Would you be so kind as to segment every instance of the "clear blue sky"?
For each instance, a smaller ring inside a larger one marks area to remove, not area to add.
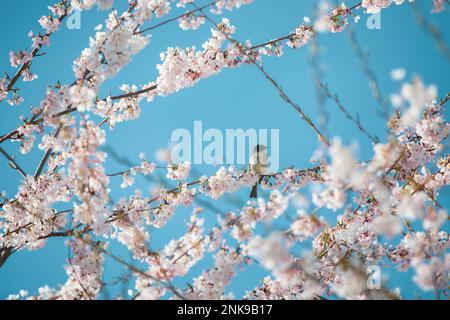
[[[282,101],[275,90],[254,66],[244,66],[237,69],[226,70],[219,75],[202,81],[196,86],[164,98],[157,98],[152,104],[144,103],[140,120],[119,124],[114,131],[108,133],[107,144],[136,162],[138,153],[144,151],[152,160],[155,150],[166,146],[174,129],[181,128],[192,129],[194,120],[202,120],[204,128],[280,128],[281,167],[306,167],[317,142],[314,134],[288,105]],[[362,44],[370,53],[370,62],[378,77],[382,92],[386,96],[398,90],[398,85],[390,80],[389,73],[393,68],[404,67],[408,72],[408,77],[416,73],[422,75],[425,82],[437,84],[441,97],[449,90],[449,62],[439,52],[434,42],[416,24],[409,4],[400,7],[394,6],[382,13],[382,30],[367,30],[364,17],[356,27],[357,36]],[[33,63],[33,69],[40,77],[30,84],[19,83],[24,89],[25,103],[19,107],[11,107],[4,102],[0,109],[0,126],[2,134],[16,127],[19,114],[28,114],[28,106],[37,106],[44,96],[47,84],[70,83],[73,79],[72,62],[88,44],[88,37],[94,34],[94,27],[105,20],[106,13],[93,10],[82,14],[82,30],[68,30],[65,26],[51,39],[52,47],[45,49],[46,55]],[[354,114],[358,113],[368,131],[383,138],[383,123],[374,111],[378,106],[372,95],[365,77],[345,33],[321,35],[318,40],[322,50],[320,57],[326,68],[325,80],[332,92],[338,92],[343,104]],[[255,44],[287,34],[300,24],[304,16],[312,16],[314,0],[257,0],[252,4],[225,15],[237,28],[236,38],[240,40],[250,39]],[[0,299],[23,288],[33,292],[42,285],[56,286],[65,282],[66,276],[63,268],[67,254],[62,240],[51,240],[44,249],[34,252],[21,252],[14,255],[0,271]],[[160,53],[170,46],[185,47],[195,45],[199,46],[211,35],[207,24],[198,31],[181,31],[175,22],[154,31],[150,45],[134,59],[132,63],[115,78],[107,81],[102,88],[102,96],[110,92],[117,93],[120,85],[124,83],[140,84],[156,79]],[[0,71],[10,70],[8,51],[29,47],[30,41],[26,34],[31,30],[39,30],[37,20],[53,2],[48,0],[30,1],[3,0],[1,4],[0,25]],[[311,69],[308,63],[308,48],[297,50],[286,49],[283,58],[265,58],[265,68],[283,87],[286,92],[317,122],[315,89],[311,79]],[[331,117],[329,130],[333,136],[341,136],[346,143],[359,142],[358,158],[367,159],[372,155],[369,141],[340,113],[331,101],[326,105]],[[166,228],[152,233],[151,248],[159,248],[169,239],[182,235],[190,212],[181,208]],[[229,288],[239,298],[246,290],[256,286],[265,273],[255,266],[243,271]],[[20,177],[1,160],[0,165],[0,189],[13,196],[16,192]],[[412,278],[410,273],[397,274],[389,279],[391,286],[401,286],[404,297],[411,298],[424,294],[407,280]],[[449,12],[431,16],[428,12],[431,1],[423,1],[427,9],[427,17],[441,30],[450,30]],[[38,150],[25,157],[17,153],[17,160],[29,172],[33,171],[42,155]],[[211,259],[207,259],[192,269],[188,277],[177,283],[182,285],[212,264]],[[121,273],[121,268],[108,260],[106,268],[106,282]],[[113,199],[129,194],[132,190],[118,191],[119,180],[112,180]],[[448,209],[450,204],[449,189],[441,193],[441,200]],[[109,159],[107,166],[108,172],[125,168]],[[121,245],[112,244],[115,251],[127,258],[127,252]],[[150,185],[144,180],[139,180],[135,186],[147,191]],[[237,206],[218,202],[218,206],[223,210],[233,209]],[[216,218],[210,211],[207,226],[211,228]],[[211,172],[211,168],[197,166],[196,172]],[[335,219],[336,213],[322,212],[330,220]],[[5,144],[7,151],[15,152],[15,145]],[[118,9],[124,8],[126,1],[117,0]]]

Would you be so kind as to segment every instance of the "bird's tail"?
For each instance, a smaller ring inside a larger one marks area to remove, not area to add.
[[[252,188],[250,195],[250,198],[256,199],[257,197],[257,195],[258,183],[255,183],[255,184]]]

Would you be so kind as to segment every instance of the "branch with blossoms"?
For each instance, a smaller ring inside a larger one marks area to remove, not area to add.
[[[24,101],[17,93],[17,91],[14,87],[17,81],[22,77],[24,82],[29,82],[34,80],[38,77],[30,71],[30,68],[34,59],[38,57],[42,48],[50,45],[50,38],[58,29],[60,25],[71,12],[73,10],[67,0],[62,0],[61,2],[49,8],[51,12],[51,15],[40,17],[39,22],[45,32],[44,34],[38,33],[36,36],[32,31],[28,34],[32,39],[31,53],[26,50],[21,50],[17,52],[10,51],[10,62],[12,67],[18,69],[14,76],[10,77],[5,71],[5,77],[0,79],[0,102],[8,97],[9,93],[13,92],[13,97],[8,100],[9,105],[20,105]]]
[[[375,291],[367,286],[368,270],[373,265],[414,271],[413,281],[424,290],[434,290],[437,298],[447,293],[449,235],[442,229],[449,215],[439,201],[439,192],[449,184],[450,156],[443,151],[450,127],[444,116],[449,93],[439,101],[437,88],[427,85],[417,76],[402,83],[398,94],[392,95],[390,106],[382,97],[377,85],[375,95],[388,122],[389,134],[384,142],[372,135],[317,76],[317,86],[359,130],[369,138],[375,155],[363,162],[355,157],[353,147],[344,145],[339,138],[331,138],[299,104],[294,101],[264,66],[263,60],[270,56],[281,57],[285,46],[296,49],[306,46],[323,32],[339,33],[347,29],[350,17],[357,21],[359,11],[370,14],[386,9],[393,3],[400,5],[405,1],[361,1],[350,7],[340,3],[329,12],[320,12],[313,23],[307,16],[296,29],[283,36],[254,45],[248,40],[242,44],[235,37],[236,29],[226,17],[218,24],[205,10],[215,15],[250,4],[253,0],[219,0],[200,6],[189,0],[133,0],[121,14],[112,9],[103,26],[98,27],[89,45],[74,62],[74,82],[49,86],[43,101],[19,127],[0,137],[0,143],[20,141],[20,151],[25,154],[31,151],[37,138],[41,135],[39,147],[44,152],[33,175],[27,174],[16,157],[0,147],[0,153],[23,178],[13,199],[1,193],[0,230],[0,269],[14,253],[43,248],[50,238],[64,238],[69,251],[66,268],[67,282],[54,288],[44,285],[36,293],[20,292],[9,299],[97,299],[105,288],[103,271],[106,257],[110,258],[128,271],[134,283],[128,294],[133,299],[236,299],[227,289],[238,271],[256,263],[268,273],[255,288],[248,288],[242,299],[400,299],[403,293],[383,283]],[[190,162],[157,164],[140,153],[138,165],[128,162],[126,170],[106,173],[106,161],[107,123],[111,129],[123,122],[139,119],[142,101],[152,102],[157,96],[163,97],[193,86],[225,69],[245,65],[254,65],[318,138],[322,152],[317,165],[306,169],[286,168],[280,172],[268,174],[257,173],[250,167],[221,167],[214,174],[194,178]],[[120,87],[122,93],[100,98],[98,92],[106,80],[116,75],[129,64],[132,58],[149,44],[147,33],[177,20],[182,30],[197,29],[207,22],[212,25],[211,36],[199,51],[195,48],[168,48],[161,56],[157,79],[141,85],[125,84]],[[65,1],[51,8],[54,15],[40,19],[47,34],[35,36],[32,54],[22,51],[11,55],[12,66],[19,67],[15,77],[0,79],[0,100],[7,99],[12,92],[11,104],[18,105],[22,103],[15,86],[19,78],[33,79],[30,69],[32,61],[73,8],[88,10],[96,4],[102,9],[111,9],[113,1]],[[151,233],[164,228],[182,207],[193,209],[182,237],[172,239],[161,248],[154,248],[150,240]],[[242,204],[239,209],[220,210],[213,203],[258,184],[265,195]],[[189,281],[186,287],[175,287],[176,281],[187,276],[208,254],[214,256],[214,265]],[[311,200],[316,207],[312,212],[298,205],[292,216],[292,206],[307,187],[312,187]],[[122,178],[121,187],[131,194],[115,202],[111,197],[111,180]],[[128,249],[133,259],[130,264],[107,248],[111,242],[118,242]],[[145,28],[148,21],[166,16],[172,9],[173,2],[178,9],[192,6],[191,10]],[[149,196],[132,187],[137,176],[146,177],[154,188]],[[372,83],[377,80],[356,40],[352,37],[357,55],[365,64],[365,72]],[[325,209],[341,212],[334,225],[318,214]],[[208,206],[218,219],[210,230],[205,230],[207,215],[202,208]],[[296,248],[310,242],[309,251],[301,255]],[[90,120],[90,113],[102,118],[98,122]],[[161,175],[166,183],[155,183]],[[265,226],[265,233],[257,232],[260,226]]]
[[[150,82],[140,88],[125,85],[120,89],[125,91],[124,94],[113,96],[103,99],[97,100],[97,106],[92,111],[97,114],[105,116],[104,122],[109,122],[112,127],[117,122],[135,119],[140,113],[139,103],[142,98],[147,98],[147,101],[152,101],[156,95],[164,96],[178,91],[183,88],[196,84],[200,79],[209,77],[219,72],[225,67],[235,67],[243,63],[255,63],[261,56],[270,55],[281,55],[283,42],[291,48],[298,48],[307,44],[314,35],[325,30],[333,32],[342,32],[348,24],[348,16],[354,15],[353,11],[361,7],[361,2],[349,8],[344,5],[338,7],[331,12],[323,15],[316,22],[314,26],[308,25],[309,19],[292,33],[254,46],[242,46],[234,40],[233,45],[224,52],[220,52],[226,59],[222,65],[218,64],[216,57],[220,48],[210,48],[206,56],[202,54],[202,60],[209,58],[212,59],[211,72],[202,74],[195,70],[205,66],[195,65],[199,62],[190,61],[187,66],[190,72],[173,83],[166,88],[165,80],[170,76],[170,69],[165,70],[166,66],[164,64],[159,67],[160,75],[156,82]],[[30,147],[29,139],[25,136],[30,135],[39,128],[36,126],[44,122],[44,117],[36,119],[39,115],[40,111],[36,109],[30,121],[25,121],[24,126],[14,130],[0,137],[0,143],[12,138],[25,140],[25,144]],[[50,122],[75,111],[90,111],[90,105],[95,97],[88,87],[79,88],[83,98],[89,100],[82,102],[81,109],[73,104],[64,106],[63,111],[50,114]],[[287,96],[280,87],[261,66],[255,64],[275,86],[282,96],[316,132],[322,141],[327,142],[327,140],[304,111]],[[374,12],[388,6],[365,5],[368,12]],[[164,58],[168,68],[172,54],[177,54],[178,50],[167,52]],[[100,60],[105,60],[110,64],[110,59],[106,59],[101,49],[95,51],[101,53]],[[74,89],[75,83],[81,80],[77,80],[70,88],[57,86],[62,91]],[[229,36],[219,40],[219,45],[229,38]],[[194,11],[201,11],[205,8],[196,7]],[[87,70],[76,72],[80,75],[84,74]],[[133,32],[133,36],[139,36],[139,33]],[[244,55],[244,59],[240,60],[239,55]],[[111,122],[110,114],[115,113]],[[125,98],[137,98],[135,99],[121,100]],[[240,6],[239,2],[233,6]],[[111,102],[119,100],[117,104]],[[233,7],[226,6],[229,10]],[[217,41],[214,37],[210,40]],[[220,3],[214,3],[217,7]],[[120,116],[115,116],[118,112]],[[179,60],[178,64],[183,63]],[[224,4],[219,7],[223,8]]]

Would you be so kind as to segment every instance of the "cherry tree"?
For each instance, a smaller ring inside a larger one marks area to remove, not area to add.
[[[439,201],[439,191],[450,182],[450,158],[444,147],[450,127],[445,117],[445,108],[450,96],[418,77],[406,81],[404,69],[393,70],[391,77],[399,83],[398,92],[387,102],[380,97],[376,79],[356,38],[348,28],[362,17],[399,5],[402,10],[410,10],[410,0],[365,0],[351,4],[338,3],[322,4],[314,15],[297,22],[298,27],[283,36],[260,43],[238,40],[235,27],[226,16],[228,12],[252,4],[253,0],[216,0],[201,6],[190,0],[129,0],[127,9],[122,12],[113,9],[114,0],[61,0],[39,19],[42,30],[30,33],[31,48],[10,52],[10,68],[0,80],[0,107],[7,109],[27,104],[19,81],[31,82],[39,76],[33,72],[33,60],[46,58],[42,52],[67,18],[77,10],[84,11],[96,8],[110,11],[107,19],[98,26],[88,45],[73,62],[73,82],[48,85],[45,98],[20,119],[21,124],[0,136],[0,151],[13,170],[23,177],[15,195],[2,193],[0,207],[0,271],[13,255],[20,255],[22,251],[42,249],[50,238],[64,238],[69,252],[65,269],[67,280],[58,287],[50,287],[44,283],[37,292],[21,291],[10,295],[9,299],[97,299],[107,286],[103,279],[105,258],[112,259],[131,274],[128,296],[117,296],[121,299],[402,299],[402,292],[381,282],[375,290],[368,285],[370,266],[392,265],[399,271],[413,270],[411,281],[424,290],[434,292],[437,297],[446,296],[450,264],[449,236],[445,229],[448,213]],[[281,97],[287,108],[292,108],[317,141],[318,147],[309,168],[289,167],[263,176],[248,167],[222,166],[212,175],[196,176],[194,164],[172,163],[170,157],[152,161],[143,153],[122,172],[107,172],[105,147],[109,131],[116,126],[131,126],[141,113],[141,104],[185,90],[229,68],[238,68],[245,65],[253,65]],[[373,149],[373,158],[361,160],[356,157],[353,148],[328,131],[315,115],[309,114],[289,95],[264,66],[265,59],[283,59],[283,51],[314,49],[316,39],[325,33],[337,34],[348,32],[376,97],[389,132],[383,141],[369,132],[322,81],[317,67],[317,89],[324,99],[331,99],[346,117],[367,139]],[[124,84],[119,88],[111,88],[108,96],[98,95],[105,81],[119,74],[139,52],[151,45],[150,32],[168,23],[178,23],[180,31],[210,28],[211,34],[201,47],[171,47],[162,52],[157,77],[140,84]],[[244,201],[240,209],[223,212],[211,228],[205,228],[204,207],[219,213],[215,202],[241,190],[247,190],[257,183],[267,196]],[[161,249],[151,250],[148,244],[152,230],[163,229],[182,206],[192,211],[185,234],[168,242]],[[237,274],[251,264],[258,264],[268,272],[256,287],[246,288],[245,296],[236,296],[225,290]],[[299,209],[286,228],[275,228],[276,221],[283,218],[291,204],[300,200],[299,191],[309,188],[314,210]],[[172,189],[156,184],[152,195],[133,188],[135,178],[142,177],[154,182],[156,174],[177,185]],[[213,256],[214,264],[184,286],[173,284],[207,256]],[[19,164],[31,150],[41,150],[42,158],[34,172],[26,172]],[[129,196],[112,202],[110,181],[121,178],[121,187],[129,191]],[[125,260],[110,249],[111,242],[118,242],[129,250],[132,260]],[[436,14],[448,10],[448,1],[433,0],[430,9]],[[334,224],[317,213],[322,207],[336,213]],[[22,156],[16,157],[6,151],[1,144],[11,143]],[[291,249],[299,244],[309,245],[306,253]],[[269,226],[270,232],[262,234],[256,230],[261,225]]]

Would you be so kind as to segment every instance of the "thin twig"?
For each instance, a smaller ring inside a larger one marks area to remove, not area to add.
[[[17,163],[14,159],[14,158],[9,155],[4,149],[0,147],[0,153],[2,153],[10,162],[12,168],[16,170],[25,178],[27,178],[27,174],[25,172]]]
[[[381,109],[380,112],[384,119],[389,119],[389,105],[387,101],[383,96],[376,76],[370,65],[369,58],[368,54],[364,51],[356,36],[356,33],[350,28],[348,28],[348,37],[351,43],[353,49],[355,53],[359,59],[363,69],[364,73],[368,79],[371,90],[374,97],[379,104]]]
[[[155,29],[159,27],[164,25],[182,18],[190,15],[194,13],[199,11],[201,9],[205,9],[209,7],[211,7],[216,4],[219,0],[216,0],[212,2],[203,6],[199,9],[192,10],[183,14],[180,15],[173,18],[168,19],[157,24],[153,26],[149,27],[146,28],[139,31],[135,32],[135,34],[140,34],[145,33],[148,31],[154,30]]]
[[[36,179],[41,175],[42,171],[48,160],[53,151],[52,147],[51,149],[50,147],[45,153],[39,164],[37,169],[34,175],[34,179]],[[62,127],[60,126],[57,130],[54,136],[56,139],[59,134]]]
[[[447,46],[447,43],[442,33],[437,27],[427,20],[421,9],[416,2],[411,3],[417,24],[427,33],[431,36],[436,43],[440,52],[444,55],[446,59],[450,61],[450,50]]]
[[[319,81],[318,86],[323,89],[323,91],[328,98],[335,102],[339,109],[349,120],[355,124],[357,128],[371,140],[375,144],[379,142],[379,138],[375,136],[372,136],[362,125],[360,120],[358,116],[356,116],[356,118],[352,115],[350,113],[343,105],[340,101],[338,96],[336,95],[338,94],[333,94],[329,91],[328,86],[320,82]]]

